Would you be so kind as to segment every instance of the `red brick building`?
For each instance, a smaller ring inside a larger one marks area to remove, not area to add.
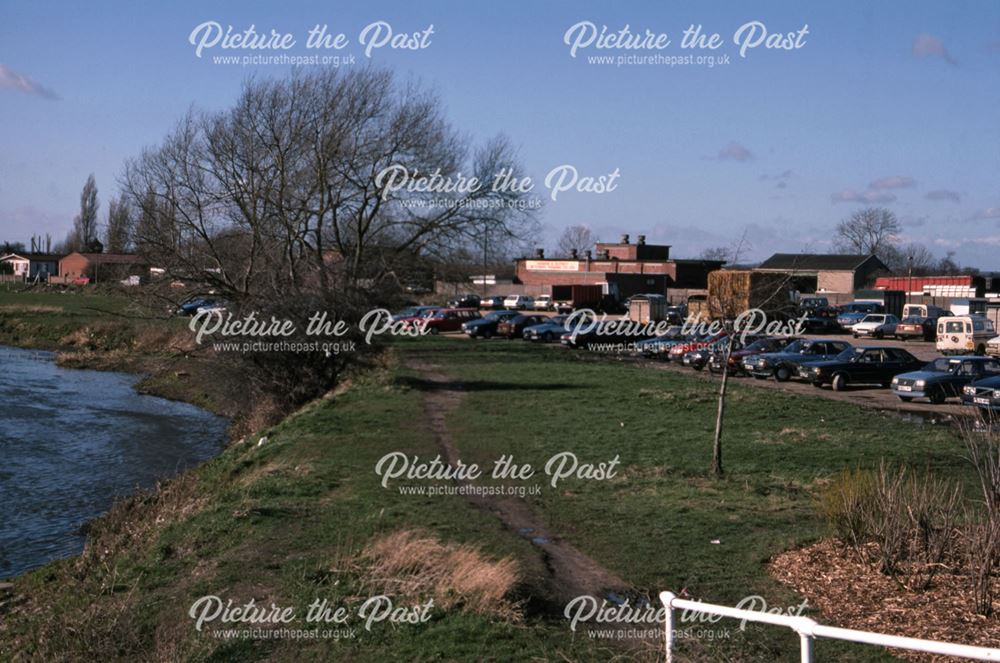
[[[551,286],[572,285],[602,285],[606,294],[616,294],[622,298],[641,293],[668,294],[668,289],[699,290],[707,288],[708,273],[721,267],[725,261],[709,260],[678,260],[670,258],[670,246],[646,244],[644,235],[639,235],[636,243],[630,243],[628,235],[624,235],[619,243],[597,243],[594,252],[586,251],[583,256],[573,255],[565,259],[546,259],[542,250],[533,258],[522,258],[515,261],[514,283],[529,286],[532,292],[551,292]]]
[[[128,276],[148,276],[148,265],[139,255],[129,254],[83,253],[74,252],[59,260],[59,276],[68,281],[76,278],[85,277],[95,281],[119,280]]]

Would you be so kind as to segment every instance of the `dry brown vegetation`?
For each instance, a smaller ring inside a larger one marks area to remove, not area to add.
[[[436,606],[446,610],[457,608],[470,613],[491,616],[514,622],[522,620],[521,610],[509,597],[522,579],[517,563],[509,557],[498,560],[490,560],[478,547],[466,544],[444,543],[429,533],[416,530],[402,530],[381,537],[371,542],[362,552],[360,560],[365,569],[364,578],[365,583],[387,593],[421,599],[433,598]]]

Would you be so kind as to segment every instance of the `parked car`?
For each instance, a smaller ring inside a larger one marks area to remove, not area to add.
[[[936,346],[937,350],[943,354],[970,354],[985,355],[988,341],[996,337],[996,331],[992,321],[982,316],[981,315],[944,316],[938,319]]]
[[[533,299],[534,301],[533,306],[534,310],[546,311],[554,308],[554,303],[551,295],[541,295]]]
[[[791,343],[779,352],[757,354],[744,359],[743,365],[746,372],[759,379],[773,377],[778,381],[786,381],[797,374],[799,366],[812,362],[830,360],[853,346],[845,341],[819,339],[799,339]]]
[[[856,301],[839,306],[839,311],[837,317],[837,323],[842,329],[849,330],[855,324],[859,322],[867,315],[873,313],[885,313],[884,307],[881,303],[875,302],[864,302]]]
[[[666,332],[660,335],[645,339],[636,343],[636,350],[641,356],[650,357],[668,353],[670,348],[674,345],[684,340],[693,340],[695,336],[681,334],[681,326],[671,326]]]
[[[426,314],[439,308],[435,306],[419,306],[410,306],[398,312],[392,316],[392,320],[395,322],[421,317]]]
[[[483,338],[490,338],[497,334],[497,329],[500,322],[518,314],[514,311],[493,311],[480,318],[467,322],[462,325],[462,331],[472,338],[482,337]]]
[[[646,338],[632,333],[626,333],[617,325],[623,321],[619,319],[612,319],[598,322],[587,330],[581,330],[574,335],[574,331],[566,331],[559,337],[562,344],[575,348],[589,348],[596,343],[615,345],[635,344]]]
[[[923,362],[904,349],[892,347],[862,346],[847,349],[834,359],[804,364],[799,367],[800,376],[818,388],[829,383],[835,391],[843,391],[848,385],[865,384],[876,384],[886,387],[890,386],[893,378],[901,374],[914,371],[923,366]]]
[[[839,331],[840,327],[837,320],[838,314],[838,310],[833,307],[825,306],[827,307],[812,307],[800,308],[799,317],[805,315],[800,327],[803,332],[814,333],[826,333]]]
[[[979,379],[963,387],[961,398],[962,404],[971,405],[989,411],[1000,411],[1000,375],[999,375]]]
[[[508,339],[521,338],[525,328],[547,321],[547,316],[536,314],[523,314],[507,318],[499,322],[497,328],[497,335],[506,337]]]
[[[522,337],[527,340],[549,342],[559,339],[566,331],[564,324],[568,316],[564,315],[557,315],[545,319],[543,322],[534,325],[528,326],[522,331]]]
[[[904,317],[896,326],[894,334],[895,338],[904,341],[914,339],[929,341],[935,340],[936,334],[936,319],[932,318],[916,316]]]
[[[724,335],[717,340],[706,347],[696,348],[684,354],[680,362],[685,366],[693,368],[699,371],[704,369],[713,356],[724,354],[729,343],[729,339],[728,335]],[[734,351],[743,347],[744,339],[738,335],[733,341]],[[758,337],[747,336],[745,341],[749,344],[757,340]]]
[[[480,318],[479,310],[468,308],[444,308],[436,311],[413,323],[424,327],[429,334],[435,335],[442,332],[450,332],[462,330],[464,324]]]
[[[194,297],[184,302],[178,306],[178,313],[192,317],[202,309],[213,309],[220,305],[220,300],[209,297]]]
[[[505,295],[494,295],[481,299],[480,304],[480,308],[483,309],[498,310],[503,308],[503,303],[507,296]]]
[[[876,313],[867,315],[859,322],[852,327],[852,333],[855,338],[863,336],[867,336],[878,339],[894,335],[899,320],[895,315],[889,314]]]
[[[534,307],[534,301],[533,297],[525,295],[511,295],[504,299],[504,307],[509,310],[530,309]]]
[[[481,300],[479,296],[471,293],[469,294],[464,294],[449,301],[448,306],[452,308],[472,308],[476,309],[480,307]]]
[[[967,356],[937,358],[917,371],[898,375],[892,379],[893,393],[903,401],[908,402],[916,398],[928,398],[932,403],[939,404],[951,397],[961,397],[965,386],[984,377],[1000,376],[1000,361],[991,357]]]
[[[729,369],[731,373],[750,375],[744,365],[744,361],[761,354],[780,352],[797,339],[793,337],[767,337],[758,339],[744,347],[731,351],[729,359]],[[708,363],[709,370],[714,374],[721,373],[725,359],[725,353],[721,351],[713,353]]]
[[[724,339],[728,336],[728,332],[718,332],[720,333],[707,335],[691,340],[681,342],[671,347],[668,353],[667,360],[674,362],[682,363],[685,355],[692,351],[708,349],[718,342]]]

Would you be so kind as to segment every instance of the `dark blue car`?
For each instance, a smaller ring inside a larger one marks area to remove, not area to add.
[[[525,340],[551,342],[559,339],[563,333],[567,331],[564,324],[568,316],[564,315],[552,316],[548,321],[538,324],[529,326],[523,330],[522,335]]]
[[[845,341],[821,339],[800,339],[790,344],[781,352],[759,354],[748,357],[744,360],[744,370],[760,380],[772,376],[779,381],[786,381],[797,374],[799,366],[806,363],[821,361],[832,359],[852,346]]]
[[[928,398],[932,403],[940,404],[950,397],[961,397],[966,386],[978,380],[991,377],[1000,377],[1000,361],[992,357],[970,356],[939,357],[926,365],[918,371],[901,374],[892,379],[892,392],[903,401],[908,402],[916,398]]]

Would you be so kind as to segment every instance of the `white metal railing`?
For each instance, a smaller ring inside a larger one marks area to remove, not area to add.
[[[687,610],[694,612],[787,627],[797,632],[800,638],[802,663],[813,663],[812,648],[814,638],[827,638],[908,650],[945,655],[977,660],[1000,661],[1000,649],[957,644],[832,627],[819,624],[807,617],[771,614],[763,612],[734,608],[678,598],[674,593],[664,591],[659,596],[665,608],[666,633],[665,638],[667,663],[672,663],[674,643],[674,609]]]

